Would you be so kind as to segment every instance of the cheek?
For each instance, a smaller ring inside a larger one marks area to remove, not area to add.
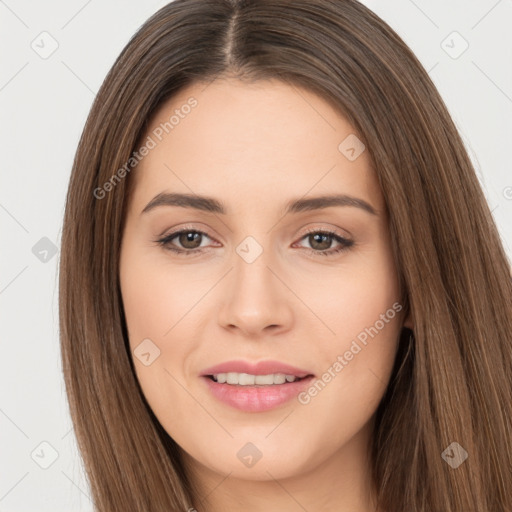
[[[157,340],[164,340],[172,337],[172,329],[186,314],[191,304],[198,300],[198,292],[194,292],[194,287],[187,285],[187,280],[183,273],[167,270],[165,265],[158,265],[143,251],[127,251],[121,261],[120,270],[121,289],[128,331],[132,348],[145,338],[153,338]]]
[[[340,352],[349,348],[350,341],[360,335],[364,338],[365,328],[372,326],[391,308],[389,321],[399,314],[400,307],[392,308],[393,304],[400,300],[397,274],[391,251],[384,245],[376,249],[361,251],[335,269],[329,269],[328,275],[311,276],[306,282],[302,276],[297,284],[311,309],[321,321],[317,330],[323,334],[319,339],[326,342],[322,352],[331,356],[334,350]]]
[[[357,315],[356,320],[347,313],[340,319],[335,327],[339,334],[333,343],[327,343],[325,337],[318,349],[322,354],[323,364],[318,365],[317,379],[298,397],[305,428],[315,440],[310,442],[317,445],[320,451],[316,456],[320,458],[328,456],[333,446],[342,446],[366,425],[374,414],[386,390],[394,363],[400,329],[399,314],[400,304],[395,302],[395,306],[388,304],[381,308],[375,305],[370,309],[376,314],[370,314],[367,309]]]
[[[318,314],[331,331],[330,335],[317,336],[315,348],[318,354],[317,379],[298,401],[310,412],[307,420],[312,428],[317,424],[323,424],[322,433],[342,442],[349,435],[358,431],[373,415],[386,389],[393,366],[401,327],[401,311],[403,307],[400,301],[396,270],[390,251],[383,250],[359,260],[361,265],[356,265],[335,275],[330,281],[329,293],[323,295],[317,291],[308,297],[312,302],[316,301]]]
[[[176,272],[166,277],[165,266],[157,266],[142,249],[127,247],[121,258],[120,265],[120,282],[131,353],[136,374],[145,398],[155,414],[169,432],[190,421],[189,414],[190,404],[179,383],[183,381],[181,366],[191,348],[190,344],[169,342],[178,341],[180,330],[187,320],[185,316],[192,298],[188,299],[186,282],[182,275]]]

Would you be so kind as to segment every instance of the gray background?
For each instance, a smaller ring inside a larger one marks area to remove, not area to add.
[[[0,227],[2,236],[0,288],[1,327],[0,446],[0,512],[42,511],[92,511],[92,505],[70,422],[61,371],[58,334],[57,271],[64,201],[74,153],[93,98],[111,65],[132,34],[148,17],[167,2],[75,0],[42,2],[15,0],[0,1],[0,39],[2,62],[0,69],[1,147]],[[365,4],[389,23],[412,48],[438,87],[468,148],[508,253],[512,256],[512,178],[510,152],[512,135],[512,0],[392,0],[384,2],[365,0]],[[51,55],[44,54],[58,45]]]

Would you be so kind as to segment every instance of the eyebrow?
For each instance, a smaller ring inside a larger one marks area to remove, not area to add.
[[[359,208],[372,215],[378,215],[374,207],[362,199],[344,194],[337,194],[333,195],[324,195],[315,197],[295,199],[286,203],[284,209],[284,215],[291,213],[318,210],[330,207],[341,206],[346,206]],[[219,201],[211,197],[177,193],[170,193],[162,192],[157,195],[146,205],[141,214],[146,213],[160,206],[175,206],[195,209],[211,213],[225,215],[227,211],[223,204]]]

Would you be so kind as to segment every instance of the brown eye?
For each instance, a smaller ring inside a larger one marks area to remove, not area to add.
[[[177,253],[187,255],[198,253],[203,251],[204,246],[200,246],[204,238],[211,239],[207,234],[201,231],[189,229],[182,229],[182,230],[174,232],[157,241],[161,245],[166,249],[170,250]]]
[[[195,249],[201,246],[201,233],[193,231],[182,231],[175,236],[183,248],[188,249]]]
[[[312,234],[308,235],[308,239],[311,247],[314,249],[323,251],[329,249],[332,243],[333,239],[332,235],[321,233]]]
[[[307,239],[310,248],[306,247],[311,254],[326,256],[334,255],[348,249],[354,245],[354,241],[345,238],[332,231],[315,230],[307,233],[302,239]],[[333,242],[337,243],[339,246],[331,249]]]

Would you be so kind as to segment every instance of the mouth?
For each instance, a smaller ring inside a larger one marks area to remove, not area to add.
[[[311,372],[276,360],[267,360],[256,362],[251,362],[244,360],[231,360],[206,369],[200,374],[201,379],[206,385],[206,391],[220,403],[245,412],[264,412],[278,407],[294,399],[309,386],[314,377]]]
[[[301,381],[314,376],[310,374],[302,377],[295,375],[281,373],[277,373],[262,375],[256,375],[247,373],[228,372],[224,373],[206,375],[206,377],[220,384],[225,384],[233,386],[248,386],[257,387],[280,386],[295,382]]]

